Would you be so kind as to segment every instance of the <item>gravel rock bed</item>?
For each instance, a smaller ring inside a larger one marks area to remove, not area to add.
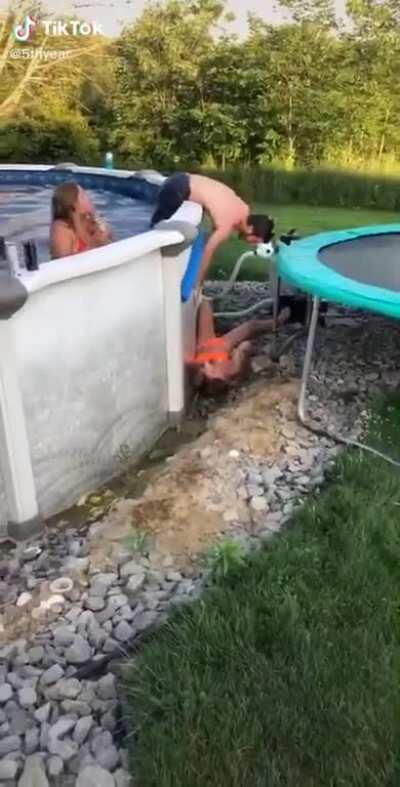
[[[69,525],[59,531],[51,529],[31,545],[3,546],[0,563],[0,784],[6,787],[129,787],[130,782],[115,664],[145,632],[165,618],[172,606],[197,598],[209,581],[209,570],[204,563],[177,564],[173,554],[159,554],[151,544],[136,552],[122,544],[114,565],[94,568],[91,562],[90,538],[100,531],[101,521],[81,529]],[[309,414],[315,423],[359,436],[370,395],[400,386],[400,330],[397,323],[361,313],[353,320],[343,310],[339,320],[329,320],[326,328],[319,329],[310,387]],[[254,462],[251,456],[231,448],[226,459],[239,475],[238,494],[250,515],[247,522],[225,512],[223,536],[240,541],[249,549],[256,548],[279,532],[303,497],[323,483],[324,475],[340,449],[327,438],[319,438],[299,427],[288,415],[290,407],[284,399],[276,409],[283,450],[276,460]],[[300,374],[305,338],[299,338],[281,361],[280,370],[254,360],[254,377],[269,385],[277,374],[292,378]],[[267,293],[264,284],[236,284],[223,308],[242,309]],[[258,341],[257,356],[263,356],[270,345],[270,336]],[[195,405],[202,413],[214,411],[216,404],[199,402]],[[209,294],[218,295],[220,284],[210,285]]]

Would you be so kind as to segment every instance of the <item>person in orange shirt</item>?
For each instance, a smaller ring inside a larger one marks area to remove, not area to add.
[[[207,394],[212,395],[225,392],[232,386],[241,381],[250,369],[250,358],[252,350],[251,339],[263,333],[272,332],[274,328],[274,321],[270,319],[253,319],[243,323],[222,336],[216,336],[212,307],[209,301],[203,300],[199,307],[197,329],[197,345],[194,357],[187,359],[187,367],[192,376],[192,380],[194,387],[201,389]],[[284,308],[279,315],[277,322],[277,328],[289,321],[291,312],[289,308]]]
[[[151,221],[151,226],[168,219],[176,212],[185,200],[190,200],[199,204],[208,215],[213,225],[213,230],[205,247],[198,275],[198,286],[202,285],[216,249],[229,238],[232,232],[237,232],[240,238],[251,244],[266,243],[272,239],[274,232],[274,223],[272,217],[255,214],[251,214],[249,206],[230,188],[222,183],[202,175],[190,174],[180,172],[174,174],[165,181],[160,192],[157,206]]]

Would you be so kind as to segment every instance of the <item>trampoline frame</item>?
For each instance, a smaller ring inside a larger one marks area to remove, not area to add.
[[[307,294],[310,306],[305,331],[307,335],[306,348],[303,363],[297,410],[299,421],[309,429],[306,414],[307,394],[320,307],[322,299],[352,308],[367,310],[400,319],[400,293],[375,286],[361,283],[343,276],[322,263],[318,255],[322,248],[361,237],[370,236],[396,234],[400,233],[400,223],[356,228],[348,230],[322,233],[298,240],[289,245],[280,244],[278,254],[274,262],[274,332],[277,337],[278,327],[277,321],[279,302],[280,283],[282,279]],[[341,437],[340,442],[361,447],[359,443]],[[354,290],[349,285],[350,281],[354,281]],[[332,434],[333,440],[338,438]]]
[[[360,282],[342,275],[324,264],[319,258],[318,254],[323,248],[362,237],[368,236],[400,234],[400,223],[395,224],[377,225],[316,234],[293,242],[289,245],[280,244],[276,261],[278,276],[294,287],[313,296],[348,307],[372,311],[400,319],[400,292]]]

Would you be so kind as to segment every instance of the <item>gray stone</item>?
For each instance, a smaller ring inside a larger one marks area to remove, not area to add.
[[[119,614],[120,618],[129,622],[135,619],[135,613],[133,609],[128,605],[126,605],[119,610]]]
[[[49,718],[51,709],[51,707],[50,703],[47,703],[34,712],[34,718],[40,723],[47,722]]]
[[[74,639],[73,644],[66,650],[65,655],[67,662],[71,664],[82,664],[86,662],[90,659],[91,655],[91,649],[87,641],[80,635],[76,635]]]
[[[40,740],[40,747],[41,751],[47,750],[48,744],[50,726],[47,722],[43,722],[41,725]]]
[[[75,624],[81,613],[81,609],[80,606],[74,606],[67,612],[66,616],[65,616],[68,621],[70,621],[71,625],[75,625]]]
[[[175,571],[169,571],[166,576],[166,580],[169,582],[179,582],[182,580],[182,576],[179,572]]]
[[[82,745],[86,740],[94,724],[94,720],[92,716],[88,716],[79,719],[74,730],[73,739],[77,744]]]
[[[38,751],[39,747],[39,731],[37,728],[33,728],[28,730],[25,736],[25,751],[27,755],[31,755]]]
[[[4,683],[4,684],[0,686],[0,704],[4,705],[6,703],[12,698],[13,692],[11,687],[8,683]]]
[[[143,587],[145,583],[145,573],[139,571],[129,576],[125,589],[128,595],[132,598],[138,594]]]
[[[69,762],[68,767],[69,771],[77,775],[86,767],[96,765],[96,760],[90,752],[89,744],[84,744],[78,748],[79,750],[76,756]]]
[[[58,756],[65,762],[68,762],[76,756],[78,752],[78,745],[74,742],[67,740],[61,740],[57,738],[49,739],[48,744],[48,749],[51,754]]]
[[[10,685],[16,690],[22,688],[24,685],[24,681],[20,673],[13,672],[9,672],[7,676],[7,680]]]
[[[99,731],[98,729],[95,729],[92,734],[91,747],[92,752],[96,756],[98,752],[112,745],[113,745],[113,738],[110,732]]]
[[[120,594],[117,596],[113,596],[108,599],[107,607],[101,612],[97,613],[96,617],[99,624],[103,624],[114,617],[115,613],[129,602],[127,596]]]
[[[19,768],[18,762],[10,759],[4,759],[0,761],[0,782],[2,783],[8,781],[15,782]]]
[[[28,652],[27,656],[28,654],[29,663],[33,665],[38,664],[42,661],[45,655],[44,647],[40,646],[32,647]]]
[[[113,699],[116,697],[116,677],[112,673],[108,673],[100,679],[97,685],[97,693],[100,698],[104,700]]]
[[[276,466],[272,467],[267,469],[263,473],[263,478],[264,484],[268,487],[273,486],[278,478],[281,478],[282,472],[280,468]]]
[[[4,722],[0,727],[0,738],[2,738],[8,735],[9,735],[10,731],[11,730],[10,725],[8,722]]]
[[[247,481],[249,485],[253,485],[258,486],[262,484],[263,480],[263,478],[261,474],[258,470],[249,470],[247,474]]]
[[[9,723],[9,727],[13,735],[23,735],[34,726],[34,721],[29,713],[25,710],[17,706],[9,709],[8,715]]]
[[[250,502],[250,505],[253,510],[257,512],[261,512],[267,510],[268,506],[267,502],[264,497],[253,497]]]
[[[57,778],[63,773],[64,769],[64,765],[63,760],[59,757],[54,755],[49,758],[47,763],[47,767],[48,775],[52,778]]]
[[[102,611],[105,607],[105,601],[103,596],[97,595],[92,595],[87,598],[84,603],[85,608],[90,611],[97,612]]]
[[[91,595],[97,595],[104,596],[107,591],[116,583],[118,582],[118,576],[114,573],[110,573],[108,574],[104,573],[102,574],[98,574],[93,576],[91,583]]]
[[[140,565],[135,561],[130,561],[122,565],[120,569],[120,574],[121,578],[126,578],[132,575],[136,574],[140,574],[144,573]]]
[[[70,556],[64,563],[64,569],[68,572],[81,573],[85,573],[89,567],[89,558],[85,557],[86,558],[81,558]]]
[[[39,755],[33,755],[26,759],[23,773],[18,783],[18,787],[49,787],[49,783],[46,774],[43,761]]]
[[[71,646],[74,641],[75,635],[75,629],[71,626],[60,626],[54,630],[53,635],[54,640],[57,647],[67,647]]]
[[[82,688],[81,683],[75,678],[63,678],[57,683],[56,688],[60,699],[70,699],[75,700],[81,692]]]
[[[80,717],[87,716],[91,714],[91,709],[90,704],[81,700],[65,700],[61,703],[61,707],[64,713],[69,714],[74,714]]]
[[[33,545],[26,548],[21,555],[22,562],[29,562],[34,560],[40,556],[42,552],[42,550],[39,546]]]
[[[80,613],[77,623],[78,634],[85,634],[89,626],[96,623],[96,618],[94,612],[87,609]]]
[[[132,783],[131,777],[129,773],[123,769],[119,769],[114,773],[115,787],[131,787]]]
[[[95,756],[97,763],[108,771],[113,771],[119,763],[119,755],[118,751],[114,745],[103,747],[100,751],[96,752]]]
[[[97,650],[101,650],[102,647],[106,638],[106,633],[97,623],[88,626],[87,633],[89,644]]]
[[[3,757],[11,752],[17,751],[21,751],[21,738],[17,735],[12,735],[1,739],[0,742],[0,757]]]
[[[159,616],[156,611],[146,611],[141,614],[135,618],[135,628],[137,632],[143,631],[148,628],[152,626],[157,620]]]
[[[49,686],[54,684],[62,678],[64,674],[64,670],[62,668],[59,664],[55,664],[44,672],[41,679],[42,685]]]
[[[65,717],[61,717],[55,724],[50,727],[49,734],[49,741],[52,739],[61,738],[66,735],[74,729],[77,722],[73,719]]]
[[[98,766],[88,766],[80,772],[76,783],[76,787],[115,787],[115,781],[113,776],[104,769]]]
[[[37,694],[35,689],[28,686],[23,688],[18,691],[18,699],[19,703],[22,708],[29,708],[33,706],[37,703]]]
[[[134,636],[135,632],[134,630],[126,621],[122,620],[116,627],[114,630],[114,637],[120,642],[126,642]]]
[[[112,653],[119,648],[119,644],[117,641],[112,638],[107,638],[103,646],[103,652],[106,654]]]
[[[109,732],[114,733],[117,724],[115,712],[109,711],[102,716],[101,721],[101,725],[102,729]]]

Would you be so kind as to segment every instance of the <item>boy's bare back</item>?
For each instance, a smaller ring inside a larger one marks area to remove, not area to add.
[[[215,228],[226,226],[233,228],[239,227],[246,222],[249,215],[249,206],[242,200],[238,197],[234,191],[224,184],[202,175],[192,174],[189,176],[190,182],[190,198],[202,206],[210,216]]]

